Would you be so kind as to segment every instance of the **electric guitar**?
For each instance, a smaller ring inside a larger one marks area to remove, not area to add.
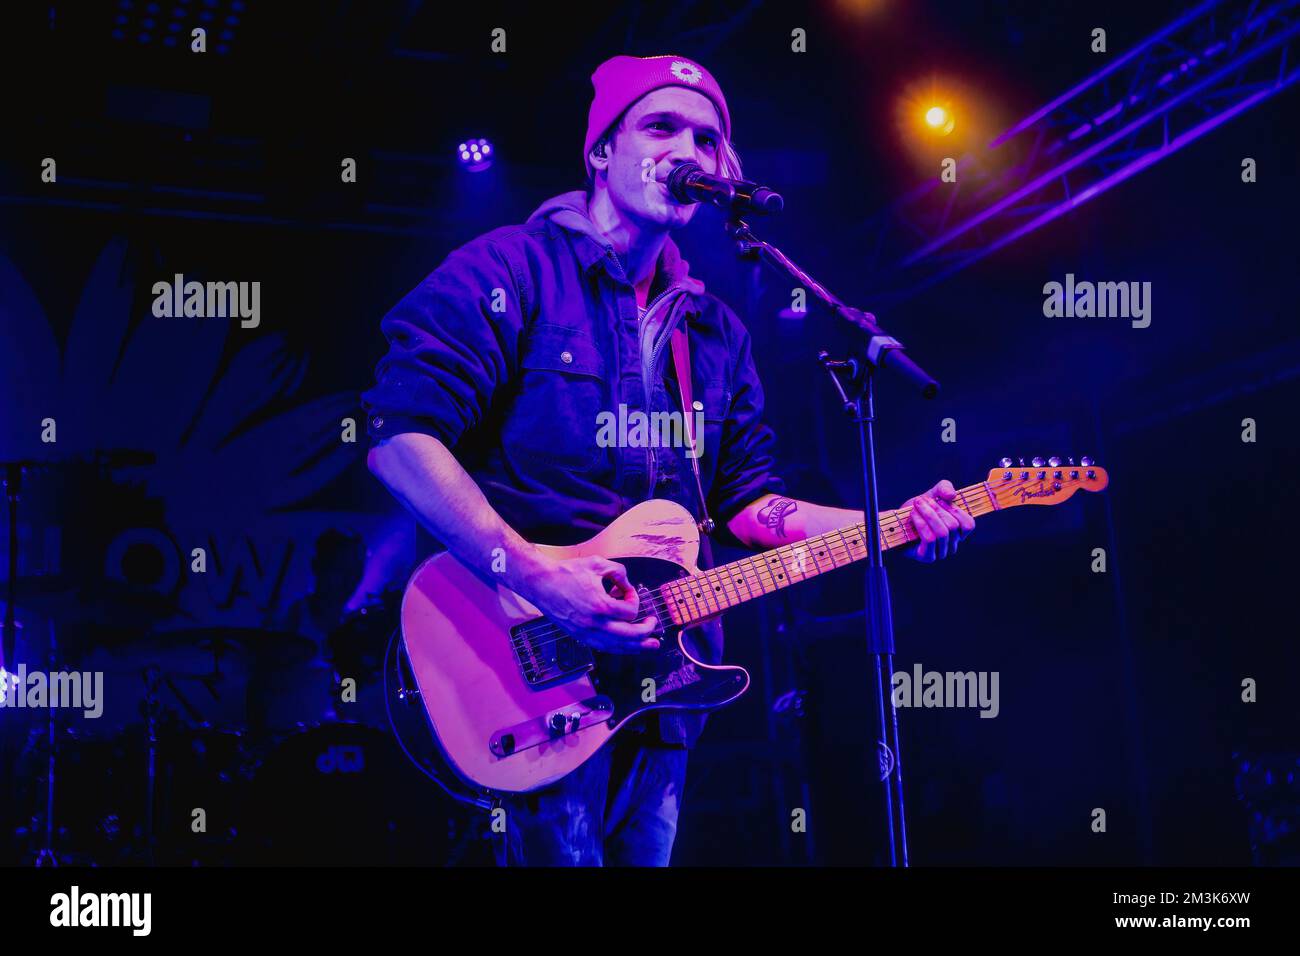
[[[700,535],[695,520],[683,506],[661,499],[637,504],[584,544],[544,548],[560,558],[598,555],[623,564],[640,597],[640,608],[658,616],[660,649],[628,655],[593,653],[517,594],[443,552],[417,567],[404,592],[400,615],[402,639],[417,694],[445,761],[468,785],[483,793],[527,792],[554,782],[574,770],[639,713],[662,709],[712,710],[737,699],[751,680],[744,667],[703,663],[690,629],[742,603],[868,557],[863,523],[799,541],[702,572],[696,567]],[[1021,505],[1059,505],[1079,490],[1101,491],[1109,484],[1106,472],[1084,457],[1079,466],[1034,458],[1032,466],[1012,466],[1008,458],[982,482],[960,489],[953,503],[975,517]],[[911,507],[880,513],[882,550],[918,541],[910,522]]]

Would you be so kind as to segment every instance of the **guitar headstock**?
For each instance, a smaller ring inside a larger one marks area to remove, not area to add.
[[[1001,459],[999,466],[989,472],[987,483],[1001,509],[1022,505],[1056,505],[1066,500],[1079,490],[1094,492],[1105,490],[1109,480],[1105,469],[1099,467],[1087,456],[1082,457],[1077,465],[1072,457],[1063,462],[1057,455],[1045,460],[1036,456],[1026,465],[1024,458],[1015,463],[1009,458]]]

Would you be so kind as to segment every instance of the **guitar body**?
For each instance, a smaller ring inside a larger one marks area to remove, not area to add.
[[[625,656],[594,653],[542,618],[539,611],[518,595],[445,553],[427,559],[414,573],[402,598],[401,627],[404,646],[425,713],[446,761],[465,782],[489,792],[527,792],[554,782],[574,770],[639,713],[663,709],[710,710],[737,699],[749,686],[749,674],[738,666],[710,666],[702,661],[688,631],[673,625],[666,610],[659,614],[664,625],[660,649]],[[570,547],[545,547],[557,557],[601,556],[623,564],[642,597],[643,610],[656,587],[672,579],[698,575],[698,530],[690,513],[675,503],[654,499],[635,506],[590,540]]]

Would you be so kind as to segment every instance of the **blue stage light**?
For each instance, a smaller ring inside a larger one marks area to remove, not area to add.
[[[488,140],[480,138],[466,140],[460,143],[458,147],[459,160],[462,166],[472,172],[478,172],[486,169],[491,165],[493,158],[493,149]]]

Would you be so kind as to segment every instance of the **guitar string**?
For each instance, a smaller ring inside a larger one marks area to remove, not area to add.
[[[542,648],[567,640],[573,640],[572,636],[560,626],[541,618],[534,626],[526,624],[517,629],[515,633],[526,633],[529,648],[535,653]],[[984,483],[979,486],[972,486],[959,490],[955,497],[964,507],[965,511],[973,516],[986,514],[996,509],[998,494]],[[860,559],[854,557],[854,547],[844,543],[844,535],[849,532],[865,526],[855,525],[825,533],[819,537],[826,541],[832,554],[832,561],[837,561],[846,555],[850,564]],[[901,533],[906,543],[917,539],[911,537],[910,525],[905,522],[904,516],[910,518],[913,508],[899,508],[892,512],[893,521],[892,526],[887,526],[888,519],[881,524],[882,532],[888,539],[889,533]],[[762,569],[768,567],[761,562],[753,566],[753,562],[762,555],[758,555],[733,564],[742,564],[747,560],[754,573],[754,580],[759,584],[762,595],[771,593],[764,589],[770,584],[777,591],[785,585],[778,585],[771,576],[764,582]],[[649,604],[659,622],[663,627],[663,612],[667,610],[668,600],[652,600]],[[697,620],[701,621],[716,614],[720,614],[730,608],[723,608],[720,601],[716,612],[708,608],[708,600],[704,599],[705,613]],[[750,598],[754,597],[749,576],[743,573],[740,578],[732,580],[744,582]],[[831,536],[837,536],[841,539],[838,547],[843,549],[844,555],[835,556],[836,545],[830,543]],[[677,579],[677,582],[669,582],[655,589],[654,594],[659,596],[665,586],[672,583],[686,583],[687,579]],[[516,651],[523,649],[523,645],[513,633],[510,638]],[[536,643],[532,638],[551,635],[556,634],[561,636]],[[711,569],[692,579],[718,573],[722,568]],[[714,591],[722,591],[724,599],[730,601],[722,587],[714,582]],[[768,553],[776,553],[784,569],[784,560],[780,558],[781,546]],[[977,503],[973,508],[967,499],[971,495],[976,495]],[[990,506],[986,499],[990,492],[995,503]],[[740,599],[739,586],[733,583],[733,589]],[[792,578],[788,578],[786,585],[800,583]],[[699,601],[691,601],[695,606],[695,612],[699,613]],[[887,540],[883,544],[887,548],[895,545]],[[795,548],[800,543],[796,542],[784,547]],[[816,576],[824,573],[818,564]],[[669,616],[669,626],[678,625]],[[835,564],[830,570],[834,570],[844,565]],[[681,599],[673,598],[674,603],[682,604]],[[803,580],[807,580],[809,576],[805,573]],[[718,580],[723,581],[724,577],[719,575]],[[737,603],[748,599],[743,597]]]
[[[765,583],[762,569],[767,566],[760,564],[748,569],[753,573],[742,575],[748,590],[753,593],[749,583],[751,579],[758,584],[761,594],[771,593],[764,589],[770,586],[776,589],[781,588],[769,574]],[[536,625],[525,624],[516,629],[516,633],[525,632],[529,638],[545,634],[563,631],[562,627],[542,618]],[[649,607],[662,621],[663,613],[667,611],[670,603],[683,604],[683,599],[671,598],[657,598],[647,603]],[[839,544],[840,554],[835,554],[837,546],[831,545],[827,548],[833,554],[832,561],[838,561],[847,557],[849,563],[853,563],[853,549],[847,544]],[[676,582],[666,582],[666,584],[655,589],[653,593],[657,595],[662,595],[664,587]],[[701,599],[704,604],[705,614],[700,619],[714,613],[708,608],[707,600]],[[689,579],[675,579],[682,584],[687,584],[696,579],[693,577]],[[700,601],[690,601],[698,612]],[[551,642],[545,642],[540,644],[532,644],[534,648],[542,647]],[[712,569],[699,577],[717,572],[721,569]],[[844,565],[836,564],[829,570],[833,570]],[[829,532],[827,535],[836,534],[840,532]],[[740,590],[735,588],[738,596]],[[520,646],[517,641],[515,646]],[[791,583],[797,583],[792,580]],[[715,585],[715,589],[719,586]],[[719,608],[719,612],[723,609]]]
[[[562,627],[543,619],[537,626],[520,628],[516,631],[520,636],[511,635],[511,642],[515,651],[525,650],[533,658],[550,646],[577,639]],[[667,608],[660,602],[650,602],[661,628],[679,626],[679,622],[672,621],[672,614],[667,614],[668,619],[665,623],[663,611]],[[784,585],[777,585],[774,579],[768,578],[765,585],[761,574],[754,574],[763,594],[771,593],[762,589],[774,584],[774,589],[779,589]],[[544,658],[538,669],[538,674],[545,676],[555,671]],[[852,547],[844,546],[844,553],[835,558],[837,562],[841,557],[848,557],[851,564],[854,560]],[[705,613],[697,619],[702,621],[716,613],[707,607],[707,600],[705,606]],[[745,586],[753,597],[753,591],[746,577]],[[529,662],[520,657],[520,664],[526,666]],[[716,614],[722,614],[725,609],[720,605]],[[789,584],[798,584],[796,580],[790,578]],[[698,602],[694,602],[697,613],[699,609]],[[830,570],[842,567],[841,563]],[[688,620],[685,624],[693,623]]]
[[[749,559],[742,559],[741,563],[750,562],[750,567],[746,569],[752,571],[754,580],[758,582],[761,589],[768,585],[779,587],[770,576],[766,586],[762,579],[762,573],[759,569],[767,567],[761,563],[753,564],[759,556],[757,555]],[[656,616],[660,616],[660,612],[666,611],[670,602],[681,604],[682,600],[674,598],[657,598],[649,603],[650,608],[656,612]],[[541,628],[535,627],[531,628],[526,624],[515,630],[520,631],[528,630],[529,636],[538,635],[548,628],[553,628],[557,630],[563,630],[559,626],[546,621]],[[906,538],[908,531],[901,520],[896,520],[892,527],[884,530],[886,535],[893,533],[901,532]],[[844,553],[832,559],[837,561],[842,557],[848,557],[851,564],[853,558],[852,547],[841,542],[840,546]],[[705,578],[709,575],[716,575],[719,580],[723,580],[722,568],[714,568],[702,573],[698,577]],[[820,537],[827,538],[832,535],[839,535],[842,539],[844,534],[857,526],[849,526],[842,529],[837,529]],[[675,582],[667,582],[666,584],[655,589],[654,594],[661,595],[665,586]],[[703,599],[705,606],[706,615],[713,613],[708,607],[707,599]],[[741,575],[748,589],[750,575]],[[676,579],[683,584],[688,583],[688,578]],[[796,542],[784,547],[794,548],[798,546],[798,542]],[[696,610],[699,611],[699,603],[694,600],[689,603],[696,604]],[[830,550],[834,551],[835,545],[829,545]],[[721,590],[718,585],[714,584],[715,590]],[[739,597],[739,588],[735,587],[736,592]],[[772,550],[780,552],[781,547]],[[762,594],[770,593],[763,589]],[[727,572],[726,577],[730,577],[730,572]],[[695,580],[694,575],[690,580]],[[834,565],[838,567],[842,565]]]
[[[571,637],[563,628],[548,621],[543,620],[532,626],[526,624],[517,629],[515,633],[524,633],[528,639],[534,638],[552,633],[561,633],[562,636],[553,640],[537,643],[530,640],[530,644],[534,650],[562,640],[567,636]],[[910,526],[905,523],[904,517],[910,517],[913,508],[899,508],[892,513],[893,523],[889,527],[882,523],[882,530],[887,538],[892,533],[901,533],[906,541],[918,540],[911,537]],[[819,537],[827,539],[834,534],[841,538],[839,546],[845,553],[832,557],[833,562],[845,557],[849,559],[848,563],[853,563],[856,559],[853,555],[853,547],[843,543],[844,535],[848,532],[864,526],[858,525],[835,530]],[[785,585],[780,585],[769,575],[765,584],[761,570],[768,567],[760,562],[756,565],[752,564],[759,556],[745,560],[751,563],[749,570],[753,571],[754,580],[759,584],[762,594],[770,593],[764,588],[771,586],[775,589],[779,589]],[[669,600],[680,605],[683,601],[677,598],[661,599],[657,598],[647,604],[655,613],[656,618],[662,621],[663,612],[667,610]],[[968,489],[962,489],[957,496],[969,514],[973,511],[972,506],[964,499],[971,494],[978,494],[978,490],[973,487]],[[731,577],[730,571],[723,575],[718,573],[723,569],[715,568],[707,571],[698,576],[706,578],[710,575],[717,575],[719,582],[724,582],[726,577]],[[752,598],[754,596],[749,575],[744,575],[733,580],[737,582],[743,581]],[[703,599],[705,613],[701,616],[701,620],[715,613],[708,605],[708,599]],[[718,582],[705,582],[713,583],[715,591],[723,592],[723,598],[730,602],[730,598],[725,594],[725,590]],[[663,594],[663,588],[674,582],[668,582],[653,592],[656,596]],[[512,635],[511,639],[517,649],[522,649],[522,643]],[[740,595],[738,582],[731,586],[739,599]],[[695,612],[699,612],[699,601],[690,601],[695,607]],[[719,606],[716,613],[722,613],[725,609],[721,607],[721,602],[717,602]],[[785,547],[794,548],[798,546],[798,541]],[[828,544],[833,556],[836,546]],[[790,578],[787,584],[800,583],[794,579]],[[885,541],[886,547],[893,547],[894,543]],[[677,579],[682,584],[687,583],[687,579]],[[835,564],[830,570],[836,569],[842,565]],[[818,565],[818,574],[823,573]],[[672,621],[670,616],[669,624],[677,624]],[[774,552],[778,552],[782,549],[778,547]],[[804,581],[809,576],[805,572]],[[744,561],[736,563],[741,565]]]
[[[574,638],[560,626],[543,619],[534,626],[526,624],[516,629],[510,638],[516,651],[524,649],[523,640],[527,639],[527,646],[534,654],[543,648]],[[848,557],[848,563],[853,563],[858,559],[854,557],[854,547],[843,543],[844,533],[864,526],[858,525],[832,531],[818,537],[825,539],[835,534],[841,538],[840,548],[844,551],[839,555],[834,554],[836,545],[829,545],[833,561],[837,561],[844,557]],[[910,537],[911,532],[902,517],[905,511],[909,518],[913,508],[897,509],[893,512],[894,520],[892,527],[887,528],[882,523],[882,531],[887,536],[891,533],[901,533],[907,542],[918,539]],[[681,599],[655,599],[648,603],[650,608],[661,625],[670,600],[680,605]],[[767,567],[760,562],[754,570],[754,579],[759,584],[762,594],[771,593],[764,589],[769,583],[778,591],[783,585],[779,585],[769,576],[766,585],[758,568]],[[978,493],[972,489],[963,489],[957,496],[966,507],[967,514],[971,513],[971,506],[964,500],[967,495]],[[705,598],[705,613],[700,620],[725,610],[720,605],[716,612],[709,609]],[[754,596],[749,583],[749,575],[741,575],[747,590]],[[709,570],[697,577],[704,577],[722,570],[718,568]],[[674,582],[668,582],[651,593],[657,595],[662,594],[662,588]],[[788,578],[787,584],[801,583],[792,578]],[[669,614],[668,626],[676,625]],[[733,584],[733,588],[739,598],[739,587]],[[844,565],[835,564],[830,570],[834,570]],[[696,605],[695,610],[699,612],[699,602],[691,601]],[[798,544],[797,542],[785,547],[795,548]],[[714,591],[723,590],[716,583]],[[547,637],[547,640],[537,641],[537,637]],[[686,583],[688,579],[676,579],[682,583]],[[778,552],[782,549],[778,547],[772,550]],[[886,546],[892,546],[890,542],[885,542]],[[819,567],[817,574],[823,573]],[[809,579],[806,573],[803,580]],[[728,600],[724,590],[723,597]],[[550,637],[554,634],[560,635],[556,637]],[[523,634],[523,638],[516,637]]]
[[[558,625],[543,620],[532,626],[525,624],[515,632],[528,639],[534,651],[564,639],[568,632]],[[907,542],[913,540],[909,526],[905,522],[905,517],[909,517],[913,508],[896,509],[892,515],[892,525],[881,524],[886,538],[892,533],[901,533]],[[763,579],[763,569],[768,567],[762,563],[754,564],[755,559],[751,557],[749,567],[742,569],[752,571],[754,581],[758,583],[762,594],[770,593],[765,588],[780,589],[783,585],[777,584],[769,568],[766,583]],[[827,542],[832,555],[832,562],[836,562],[847,556],[851,564],[855,559],[853,555],[853,546],[842,543],[845,533],[860,526],[850,526],[843,529],[838,529],[819,537],[826,539],[835,534],[841,539],[839,547],[844,550],[842,554],[835,555],[835,546]],[[721,568],[711,569],[698,577],[706,577],[706,584],[713,584],[715,592],[721,592],[729,607],[732,599],[726,594],[724,585],[731,572],[721,573]],[[670,600],[680,606],[683,602],[681,598],[662,599],[663,588],[674,582],[669,582],[654,591],[655,598],[647,604],[661,622]],[[739,583],[743,582],[751,597],[755,596],[750,581],[750,575],[742,573],[741,577],[733,579],[732,589],[740,599]],[[969,514],[973,509],[965,499],[968,494],[975,493],[973,489],[964,489],[957,496]],[[562,636],[549,641],[537,642],[536,638],[545,636],[559,632]],[[715,612],[708,607],[708,599],[703,597],[705,614],[701,618],[710,616]],[[517,650],[523,647],[522,640],[516,640],[513,634],[511,639]],[[699,601],[689,601],[696,606],[694,611],[699,612]],[[718,606],[717,614],[722,612],[721,602],[714,599]],[[716,581],[707,581],[708,575],[716,575]],[[893,542],[885,541],[886,548],[894,546]],[[793,543],[787,547],[796,548],[799,543]],[[795,579],[790,578],[788,583],[799,583]],[[841,566],[834,563],[831,571]],[[702,598],[700,592],[696,592],[696,598]],[[671,618],[669,614],[670,624],[677,624]],[[818,564],[817,573],[823,573]],[[679,579],[684,585],[687,579]],[[772,549],[778,553],[781,548]],[[805,573],[804,580],[809,576]]]

